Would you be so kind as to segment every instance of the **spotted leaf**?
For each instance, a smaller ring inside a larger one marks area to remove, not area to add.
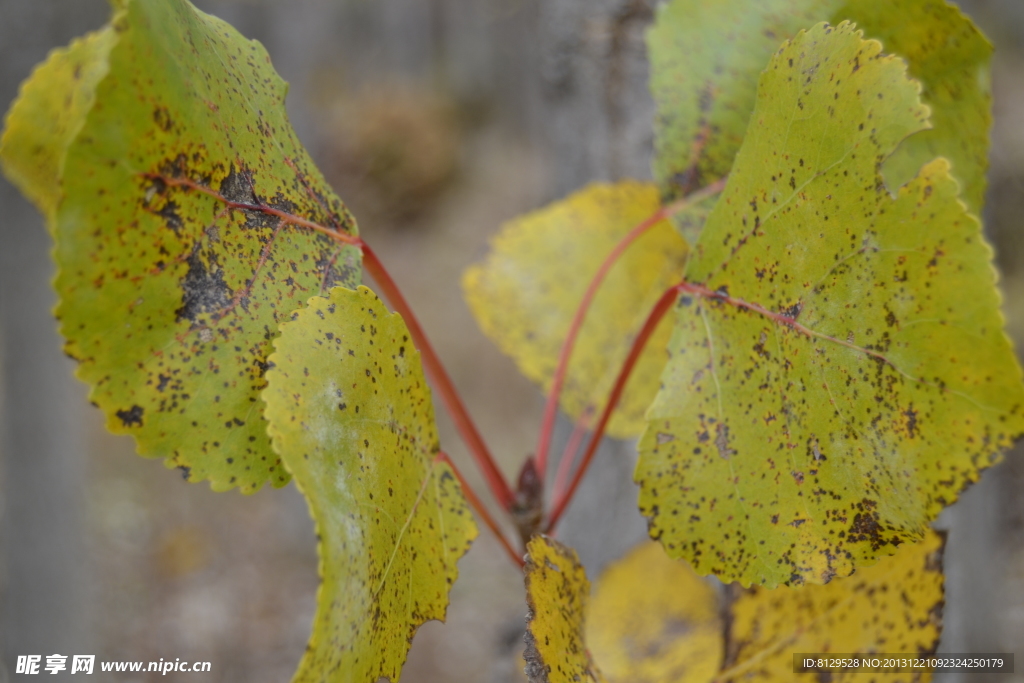
[[[941,633],[944,598],[942,564],[945,535],[928,530],[922,543],[904,545],[895,556],[882,558],[876,565],[859,569],[854,576],[822,586],[739,589],[736,585],[720,591],[698,577],[685,562],[670,559],[656,542],[641,545],[607,568],[588,599],[589,585],[581,569],[567,573],[567,567],[575,567],[575,554],[552,540],[537,538],[531,544],[527,577],[532,609],[544,615],[531,623],[527,658],[541,636],[545,636],[544,662],[558,662],[557,675],[530,681],[606,680],[610,683],[720,683],[746,681],[769,683],[803,680],[794,673],[794,653],[934,653]],[[875,677],[864,673],[846,674],[824,671],[809,674],[819,680],[928,681],[931,676],[921,673]],[[555,600],[562,610],[547,604]]]
[[[360,276],[360,254],[328,233],[355,235],[354,220],[327,187],[296,138],[285,115],[286,84],[275,73],[261,44],[246,40],[225,23],[198,11],[184,0],[128,0],[117,4],[110,27],[53,55],[30,79],[8,118],[3,150],[4,167],[49,218],[56,243],[58,309],[67,352],[79,361],[78,376],[91,385],[90,399],[106,413],[111,431],[135,435],[139,452],[184,469],[192,481],[210,479],[213,488],[255,491],[267,480],[282,486],[289,478],[271,449],[258,401],[271,342],[280,323],[307,298],[338,284],[356,285]],[[326,226],[321,232],[300,225],[304,221]]]
[[[526,594],[528,606],[525,660],[527,664],[526,673],[530,683],[603,683],[605,679],[596,668],[584,642],[584,623],[590,589],[590,584],[575,551],[548,537],[537,535],[528,544],[525,572]]]
[[[507,223],[492,243],[492,250],[485,261],[467,270],[462,281],[468,302],[483,331],[516,361],[523,374],[549,391],[564,339],[589,282],[611,250],[631,229],[659,210],[658,192],[653,185],[630,181],[613,184],[594,184],[559,202]],[[662,220],[632,245],[610,271],[583,324],[570,364],[560,405],[574,419],[601,409],[635,336],[661,293],[680,279],[687,254],[686,243]],[[607,431],[617,437],[637,436],[642,430],[644,413],[656,393],[672,325],[663,323],[655,333],[636,366]]]
[[[922,542],[903,547],[895,556],[885,558],[876,565],[858,570],[854,576],[825,586],[783,587],[773,590],[756,587],[740,595],[729,608],[728,657],[723,670],[714,680],[721,683],[734,682],[784,683],[794,680],[794,653],[834,653],[855,654],[888,653],[930,654],[935,652],[941,632],[944,601],[942,559],[945,537],[929,530]],[[932,678],[928,673],[882,674],[823,672],[803,676],[809,679],[853,682],[900,681],[924,683]]]
[[[399,315],[389,313],[381,301],[365,286],[356,291],[338,287],[326,297],[314,297],[280,329],[263,394],[272,443],[305,496],[317,526],[322,580],[311,639],[294,681],[335,681],[375,683],[381,678],[397,682],[414,632],[424,620],[445,618],[449,588],[458,576],[456,562],[467,550],[477,531],[451,466],[437,457],[439,450],[430,393],[408,331]]]
[[[922,99],[930,106],[932,130],[912,138],[887,160],[882,173],[892,189],[912,179],[923,163],[941,154],[950,159],[970,210],[979,215],[984,197],[991,110],[990,85],[990,44],[967,17],[945,0],[727,0],[710,4],[698,0],[675,0],[660,7],[655,25],[648,35],[652,91],[657,105],[654,173],[666,197],[682,196],[729,173],[755,104],[758,75],[779,44],[817,21],[826,20],[836,24],[845,19],[853,20],[871,38],[881,39],[887,50],[907,59],[910,74],[923,84]],[[701,225],[692,223],[680,226],[687,238],[693,240]]]
[[[823,24],[797,36],[774,56],[760,79],[757,104],[727,187],[709,218],[686,271],[687,293],[680,298],[663,387],[650,410],[635,476],[641,487],[640,510],[650,518],[650,530],[673,557],[687,557],[699,571],[748,584],[826,582],[894,552],[898,544],[920,540],[927,523],[1024,431],[1022,375],[1003,329],[990,251],[975,220],[960,201],[946,159],[931,162],[893,198],[881,182],[878,167],[907,136],[927,126],[927,108],[918,102],[918,85],[906,77],[904,65],[845,23],[836,28]]]

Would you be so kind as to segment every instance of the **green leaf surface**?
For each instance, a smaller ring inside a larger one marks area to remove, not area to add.
[[[961,185],[960,197],[974,215],[981,217],[984,203],[992,121],[991,78],[991,43],[955,5],[942,0],[862,0],[849,3],[833,16],[833,24],[840,19],[851,19],[864,29],[868,37],[881,40],[886,51],[902,56],[908,63],[908,74],[922,84],[921,100],[930,107],[931,128],[907,139],[884,163],[882,173],[888,187],[897,188],[914,179],[922,164],[942,155],[951,161],[953,175]]]
[[[910,74],[923,83],[923,100],[932,108],[932,130],[911,138],[886,164],[883,175],[892,189],[912,179],[922,164],[939,155],[952,160],[955,175],[963,185],[963,197],[974,214],[980,214],[985,188],[991,103],[989,78],[991,46],[969,19],[944,0],[724,0],[713,4],[696,0],[676,0],[660,7],[655,25],[648,35],[652,92],[657,105],[654,173],[666,198],[680,197],[729,173],[755,104],[757,79],[766,62],[782,41],[823,19],[835,24],[847,19],[855,21],[868,37],[882,40],[886,50],[908,60]]]
[[[675,0],[659,7],[654,26],[648,31],[647,40],[651,65],[650,86],[656,105],[654,175],[666,198],[681,197],[728,174],[742,142],[754,103],[757,79],[771,55],[786,38],[824,18],[817,2],[785,0],[726,0],[710,3],[699,0]]]
[[[515,360],[523,374],[549,391],[563,341],[592,276],[618,242],[659,208],[658,191],[652,184],[626,181],[615,184],[593,184],[563,200],[509,222],[494,239],[487,260],[468,269],[462,279],[467,302],[484,332]],[[615,264],[595,298],[582,327],[569,367],[560,405],[574,420],[603,406],[638,330],[662,292],[681,279],[688,247],[667,221],[661,221],[635,242]],[[610,435],[621,438],[637,436],[643,429],[645,412],[656,394],[672,323],[664,323],[655,332],[633,372],[607,430]]]
[[[106,75],[108,65],[105,58],[116,40],[116,33],[110,26],[75,41],[68,47],[53,50],[46,61],[38,66],[30,78],[23,83],[19,97],[7,116],[3,136],[0,140],[0,163],[6,176],[36,205],[46,218],[48,228],[52,229],[60,199],[64,160],[68,148],[77,136],[94,102],[96,84]]]
[[[439,448],[429,390],[405,323],[364,286],[355,291],[338,287],[325,297],[315,297],[281,327],[263,395],[273,444],[308,501],[320,541],[321,586],[311,639],[294,680],[376,683],[380,677],[396,682],[416,628],[428,619],[444,619],[450,587],[457,577],[457,561],[467,550],[477,531],[460,487],[449,465],[436,457]]]
[[[929,521],[1024,431],[1022,375],[1003,329],[991,255],[976,219],[966,212],[946,160],[935,160],[893,198],[882,185],[877,169],[905,137],[925,126],[927,112],[899,59],[881,54],[878,42],[862,40],[850,24],[803,31],[773,57],[759,84],[757,107],[727,187],[708,220],[686,272],[690,293],[681,297],[662,389],[649,412],[635,479],[641,485],[640,508],[650,518],[650,530],[672,556],[689,558],[698,571],[749,584],[824,583],[893,552],[898,544],[920,539]]]
[[[896,555],[882,559],[877,565],[861,569],[852,577],[823,586],[783,587],[772,590],[756,587],[741,594],[730,607],[727,662],[724,670],[713,680],[722,682],[788,683],[794,680],[873,683],[926,682],[932,679],[929,673],[878,674],[843,672],[809,672],[795,675],[793,668],[793,653],[840,653],[849,654],[904,653],[917,656],[935,652],[941,633],[944,598],[942,560],[945,536],[929,530],[922,542],[902,547]]]
[[[526,596],[528,607],[525,657],[526,661],[526,673],[530,683],[602,683],[606,680],[596,668],[584,642],[584,624],[590,590],[590,583],[575,551],[546,536],[535,535],[528,544],[525,571]]]
[[[40,161],[37,174],[21,173],[19,182],[52,219],[56,244],[58,309],[67,352],[79,361],[78,375],[92,387],[90,398],[106,413],[111,431],[135,435],[141,455],[167,458],[167,465],[185,468],[191,481],[209,479],[215,490],[237,487],[252,493],[268,480],[282,486],[289,478],[271,449],[258,401],[270,345],[279,324],[307,298],[337,284],[356,285],[360,277],[360,253],[327,235],[294,224],[273,213],[292,214],[342,232],[356,233],[352,217],[328,188],[296,138],[284,113],[285,84],[275,73],[261,44],[245,39],[224,22],[197,11],[186,0],[133,0],[121,3],[108,29],[55,55],[26,83],[9,119],[4,149],[5,168],[26,169]],[[229,209],[226,200],[259,207]],[[65,98],[73,103],[71,114],[61,108]],[[28,155],[25,144],[45,147]]]

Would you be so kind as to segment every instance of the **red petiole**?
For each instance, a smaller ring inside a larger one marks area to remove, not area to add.
[[[341,244],[353,246],[361,251],[366,269],[396,311],[402,316],[421,355],[426,372],[452,418],[459,433],[480,468],[495,499],[514,518],[522,503],[507,483],[444,367],[401,291],[376,254],[360,237],[348,234],[339,228],[330,228],[265,204],[238,202],[190,179],[145,174],[167,186],[194,190],[219,200],[230,210],[257,211],[280,218],[279,226],[290,225],[322,234]],[[632,345],[577,468],[567,488],[565,482],[573,468],[576,452],[586,434],[590,412],[580,419],[564,451],[555,480],[553,506],[543,530],[551,533],[571,501],[602,439],[605,428],[644,346],[680,291],[689,291],[700,296],[722,298],[718,293],[704,291],[697,286],[681,283],[667,290],[658,301]],[[574,345],[591,304],[609,271],[630,245],[655,225],[694,203],[720,192],[724,185],[722,179],[678,201],[663,207],[632,229],[608,255],[589,284],[573,319],[559,355],[558,363],[546,404],[539,436],[535,471],[544,477],[558,403]],[[467,500],[501,544],[514,563],[523,567],[523,561],[447,454],[441,451],[434,459],[448,464],[460,482]],[[747,308],[771,315],[754,304],[740,302]]]
[[[426,370],[453,420],[458,431],[479,465],[493,494],[503,509],[509,510],[513,504],[514,496],[500,471],[441,362],[401,292],[372,249],[361,240],[357,244],[362,250],[365,266],[394,308],[403,318],[420,352]]]
[[[544,410],[536,451],[537,469],[542,473],[547,472],[547,462],[560,395],[562,390],[573,350],[587,313],[600,287],[611,268],[633,242],[654,226],[689,206],[718,193],[724,188],[725,179],[723,178],[677,201],[662,207],[631,230],[613,249],[601,264],[588,286],[572,320],[565,340],[561,349]]]
[[[672,306],[684,285],[680,284],[672,287],[665,291],[653,308],[636,338],[621,369],[586,449],[571,482],[565,492],[554,501],[551,513],[544,531],[549,534],[554,528],[571,500],[585,473],[602,439],[605,428],[627,382],[634,366],[650,337],[665,314]]]
[[[255,204],[233,201],[212,189],[187,178],[170,177],[154,174],[143,174],[148,178],[159,181],[169,187],[177,187],[198,191],[223,203],[228,209],[259,212],[281,218],[281,223],[311,230],[329,237],[336,242],[358,248],[362,253],[366,268],[393,307],[403,318],[417,348],[420,352],[425,369],[453,420],[457,429],[479,466],[494,496],[505,510],[511,510],[515,497],[500,471],[442,364],[410,307],[396,284],[375,253],[360,237],[327,227],[262,203]],[[522,565],[522,559],[515,553],[483,505],[469,488],[461,474],[445,454],[443,459],[450,464],[466,493],[467,499],[517,563]]]

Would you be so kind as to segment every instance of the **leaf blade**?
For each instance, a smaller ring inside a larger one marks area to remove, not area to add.
[[[937,156],[950,157],[970,210],[979,216],[984,197],[991,112],[989,77],[991,45],[970,20],[954,6],[942,0],[771,0],[767,2],[732,0],[712,6],[691,0],[676,0],[659,8],[657,19],[647,38],[651,62],[651,89],[656,102],[654,174],[665,198],[673,199],[729,173],[753,111],[759,73],[780,42],[822,19],[836,25],[845,19],[854,21],[867,37],[882,40],[886,51],[907,58],[910,74],[924,84],[923,99],[932,109],[932,129],[912,137],[886,163],[883,174],[891,190],[911,180],[923,164]],[[695,240],[694,226],[680,226],[689,240]]]
[[[264,398],[273,443],[308,502],[319,533],[322,581],[311,640],[294,680],[377,681],[380,676],[397,682],[412,638],[419,625],[428,619],[444,619],[450,587],[458,575],[456,562],[467,550],[477,531],[459,485],[448,464],[435,458],[439,449],[428,387],[404,322],[364,286],[357,291],[338,287],[327,298],[315,297],[285,325],[276,343]]]
[[[659,544],[651,542],[642,544],[608,567],[596,583],[589,604],[585,632],[586,642],[602,672],[611,682],[656,683],[671,681],[679,683],[706,683],[718,670],[724,656],[723,628],[719,614],[720,608],[718,596],[713,587],[697,576],[687,563],[669,559]]]
[[[713,5],[692,0],[676,0],[659,7],[655,22],[646,37],[651,64],[650,88],[656,104],[654,176],[665,198],[678,198],[728,174],[742,142],[754,104],[757,79],[767,60],[783,40],[821,19],[819,3],[809,2],[731,0]]]
[[[17,99],[6,117],[3,136],[0,140],[0,157],[5,175],[34,203],[47,220],[47,227],[52,230],[60,197],[64,157],[69,146],[81,130],[86,115],[93,105],[96,85],[106,74],[107,66],[105,58],[117,37],[112,28],[107,27],[70,43],[69,47],[54,50],[23,84]]]
[[[257,402],[276,325],[309,296],[337,284],[356,285],[360,277],[360,253],[328,236],[282,222],[264,208],[293,213],[350,236],[357,232],[353,219],[329,189],[294,135],[283,108],[286,89],[259,43],[246,40],[224,22],[199,12],[186,1],[133,0],[120,4],[108,29],[67,53],[80,58],[87,43],[92,92],[64,70],[41,69],[25,87],[9,121],[8,141],[21,133],[19,108],[35,102],[33,93],[51,92],[50,104],[74,95],[79,130],[65,123],[60,108],[42,107],[50,130],[67,129],[68,135],[47,140],[45,175],[32,180],[45,212],[53,211],[59,316],[68,354],[80,361],[76,375],[91,386],[90,399],[105,412],[110,431],[134,435],[139,453],[181,468],[192,481],[208,479],[215,490],[257,491],[267,480],[282,487],[289,479],[270,445]],[[228,209],[227,199],[259,207]]]
[[[861,569],[852,577],[823,586],[807,586],[797,589],[782,587],[772,590],[756,588],[744,593],[732,604],[729,639],[731,646],[730,660],[715,681],[760,681],[764,683],[793,680],[793,652],[821,652],[865,654],[882,652],[923,654],[935,653],[941,632],[944,586],[942,559],[945,543],[945,535],[930,531],[921,542],[903,548],[894,556],[884,558],[876,565]],[[914,680],[930,681],[931,674],[915,674]]]
[[[859,569],[854,576],[822,586],[781,587],[776,589],[727,587],[723,593],[699,578],[686,563],[670,559],[656,543],[642,544],[608,567],[585,603],[587,585],[576,585],[571,609],[565,610],[554,621],[564,626],[582,603],[585,609],[585,638],[578,628],[570,628],[573,652],[593,651],[595,664],[610,683],[677,681],[692,683],[743,681],[781,682],[794,680],[794,653],[934,653],[941,635],[944,594],[942,563],[946,535],[929,530],[921,543],[904,545],[896,555],[882,558],[876,565]],[[930,674],[913,674],[913,680],[930,680]],[[837,680],[847,680],[842,674],[832,674]],[[557,680],[572,680],[567,674]],[[555,579],[556,586],[568,585]]]
[[[698,571],[747,584],[827,582],[921,537],[926,524],[1023,431],[1021,373],[1003,329],[989,247],[983,242],[977,221],[964,210],[946,160],[932,162],[893,200],[877,180],[876,167],[925,117],[899,61],[879,54],[879,44],[861,40],[848,24],[835,28],[820,26],[799,36],[776,55],[762,78],[758,107],[729,183],[695,247],[686,280],[703,288],[700,299],[683,297],[662,390],[650,411],[635,477],[641,485],[640,507],[671,556],[691,559]],[[831,85],[841,71],[843,86]]]
[[[569,683],[583,681],[602,683],[605,679],[595,666],[584,642],[584,623],[590,584],[575,551],[548,537],[536,535],[528,543],[525,571],[526,594],[528,607],[525,659],[527,663],[526,674],[531,683]]]

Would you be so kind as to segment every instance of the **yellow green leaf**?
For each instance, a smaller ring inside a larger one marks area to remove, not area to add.
[[[703,683],[710,681],[721,665],[724,652],[718,595],[714,588],[696,574],[687,563],[669,558],[658,543],[644,543],[609,567],[596,583],[586,617],[586,644],[603,674],[613,683]]]
[[[845,23],[835,27],[822,24],[798,36],[775,54],[760,80],[756,110],[725,191],[709,217],[685,274],[690,293],[681,297],[662,388],[650,410],[635,478],[641,486],[640,510],[650,518],[650,532],[672,556],[688,558],[699,572],[748,584],[825,583],[892,553],[899,544],[920,540],[929,521],[1024,431],[1022,374],[1004,332],[990,251],[975,220],[961,202],[946,159],[935,160],[893,198],[881,183],[877,168],[909,134],[926,127],[927,109],[917,101],[918,85],[906,77],[904,64]]]
[[[984,194],[989,132],[991,124],[989,78],[991,45],[966,16],[944,0],[725,0],[713,4],[697,0],[675,0],[661,7],[648,39],[651,68],[651,88],[657,105],[654,174],[667,197],[680,197],[727,174],[740,147],[754,104],[758,76],[772,53],[799,30],[825,19],[834,24],[846,19],[854,20],[868,37],[882,40],[886,50],[907,59],[911,75],[923,82],[923,101],[932,108],[932,130],[913,137],[887,161],[883,174],[892,189],[912,179],[922,164],[939,155],[952,160],[954,173],[963,185],[963,197],[974,214],[980,214]]]
[[[712,3],[699,0],[674,0],[659,6],[655,23],[646,37],[651,64],[650,87],[656,105],[654,174],[666,198],[679,198],[728,174],[742,142],[754,103],[757,79],[772,53],[798,30],[828,17],[822,11],[825,0],[724,0]]]
[[[285,113],[286,84],[276,75],[262,46],[182,0],[132,0],[119,3],[109,28],[55,54],[25,86],[10,116],[4,140],[5,167],[50,218],[56,243],[58,312],[68,354],[79,360],[78,376],[91,385],[90,399],[106,413],[110,430],[135,435],[139,452],[185,469],[191,481],[209,479],[215,490],[237,487],[252,493],[268,480],[282,486],[289,478],[271,449],[258,402],[271,343],[281,322],[307,298],[338,284],[356,285],[360,276],[359,251],[281,217],[288,213],[344,233],[355,234],[355,222],[327,186],[294,135]]]
[[[744,681],[785,682],[816,676],[793,673],[794,653],[868,654],[875,653],[925,654],[934,652],[941,634],[943,595],[942,555],[945,535],[928,530],[921,543],[903,545],[895,556],[884,557],[874,566],[859,568],[854,576],[822,586],[738,589],[729,587],[723,594],[698,577],[685,562],[670,559],[656,542],[639,546],[605,570],[588,601],[590,587],[573,551],[540,536],[531,541],[527,577],[531,614],[527,659],[531,681],[607,680],[611,683],[719,683]],[[832,674],[831,680],[876,680],[867,674]],[[880,680],[930,680],[926,674],[886,676]]]
[[[55,49],[22,86],[19,96],[6,118],[4,134],[0,142],[0,160],[5,174],[39,209],[47,219],[47,226],[52,230],[61,194],[61,182],[66,151],[81,130],[86,115],[93,105],[96,85],[106,75],[108,65],[105,58],[116,39],[115,31],[109,26],[75,41],[67,48]]]
[[[921,99],[930,109],[930,129],[911,136],[886,160],[881,171],[888,187],[897,188],[913,179],[922,165],[933,158],[943,156],[951,161],[953,175],[961,185],[960,196],[972,213],[981,216],[985,196],[991,124],[991,43],[959,9],[945,0],[861,0],[848,2],[832,19],[833,23],[848,18],[865,30],[867,36],[881,40],[886,50],[907,60],[909,75],[922,83]]]
[[[316,297],[281,326],[263,394],[272,443],[305,496],[317,526],[322,581],[311,639],[294,680],[375,683],[382,677],[397,682],[414,632],[426,620],[444,618],[449,590],[457,575],[456,561],[466,552],[477,531],[460,487],[449,465],[436,457],[439,447],[429,390],[405,323],[364,286],[355,291],[338,287],[325,297]]]
[[[724,670],[714,680],[721,683],[732,682],[787,683],[794,680],[822,680],[817,674],[794,674],[794,653],[820,653],[853,654],[886,653],[916,655],[935,652],[941,631],[944,594],[942,567],[944,536],[928,531],[923,542],[903,546],[896,555],[882,559],[878,564],[860,569],[850,578],[833,582],[826,586],[782,587],[772,590],[756,587],[740,595],[730,608],[729,657]],[[830,681],[844,681],[929,681],[930,674],[876,674],[831,672]]]
[[[466,270],[463,281],[466,299],[483,331],[514,359],[525,376],[549,390],[559,353],[578,305],[591,278],[614,246],[633,228],[660,208],[655,186],[628,180],[615,184],[593,184],[565,199],[507,223],[494,239],[487,260]],[[587,409],[601,410],[634,338],[660,294],[680,279],[688,249],[666,220],[661,221],[635,242],[609,273],[586,318],[573,353],[561,399],[561,409],[577,420]],[[672,325],[664,324],[657,329],[637,364],[607,431],[616,438],[634,436],[642,430],[644,413],[656,393]]]
[[[595,667],[589,653],[584,645],[584,622],[590,584],[575,552],[569,548],[548,537],[537,535],[528,543],[525,579],[528,608],[525,658],[527,663],[526,672],[531,683],[602,683],[605,679]]]

